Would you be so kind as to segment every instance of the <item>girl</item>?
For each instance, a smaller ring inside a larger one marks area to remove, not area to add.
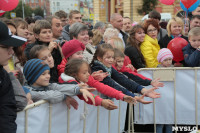
[[[59,80],[60,82],[64,82],[77,84],[82,83],[87,83],[89,78],[89,66],[87,62],[81,59],[73,59],[71,60],[67,63],[65,68],[65,72],[61,74],[61,76]],[[107,109],[111,110],[116,109],[117,109],[117,106],[114,105],[113,101],[106,99],[102,99],[99,97],[98,96],[99,100],[96,99],[96,96],[94,96],[96,101],[96,106],[100,105]],[[101,104],[98,104],[99,103]]]
[[[152,91],[149,91],[140,85],[130,80],[123,75],[116,71],[112,66],[112,65],[114,62],[114,50],[112,46],[108,44],[103,44],[98,46],[94,56],[93,60],[91,64],[92,71],[95,71],[102,70],[109,73],[109,76],[103,79],[102,83],[106,84],[114,88],[121,88],[121,86],[122,86],[134,93],[139,93],[144,94],[152,98],[156,98],[160,97],[160,94],[154,91],[156,88],[149,89]],[[145,103],[148,101],[144,101],[136,96],[136,99],[140,102]],[[149,101],[148,103],[150,103]]]

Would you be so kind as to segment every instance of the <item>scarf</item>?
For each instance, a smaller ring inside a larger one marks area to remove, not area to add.
[[[171,35],[172,39],[183,36],[180,34],[175,36],[173,35]]]
[[[106,72],[108,72],[109,76],[108,74],[108,77],[111,77],[112,71],[112,67],[108,68],[110,67],[107,67],[101,62],[97,60],[96,60],[93,62],[101,65],[105,68]]]

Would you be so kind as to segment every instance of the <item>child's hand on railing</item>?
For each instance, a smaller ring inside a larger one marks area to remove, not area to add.
[[[151,81],[151,85],[154,87],[163,87],[164,85],[161,81],[160,83],[160,78],[158,78],[156,79]]]
[[[124,101],[128,103],[134,104],[134,106],[137,102],[138,101],[134,98],[130,96],[124,95],[123,100]]]
[[[91,90],[89,89],[94,89],[96,88],[91,88],[85,89],[87,88],[81,88],[80,91],[82,94],[85,100],[88,101],[88,97],[92,102],[94,106],[95,104],[95,100],[93,96],[88,90],[88,89]]]
[[[155,92],[154,90],[159,89],[156,87],[154,87],[150,89],[143,88],[141,92],[142,94],[148,97],[153,98],[159,98],[160,97],[160,93]]]
[[[27,93],[26,96],[27,101],[27,105],[35,103],[32,101],[32,99],[31,94],[29,93]]]
[[[114,105],[114,102],[108,99],[103,99],[101,103],[101,104],[104,108],[109,110],[113,110],[118,108],[118,106]]]
[[[68,108],[69,108],[70,110],[72,105],[73,108],[77,110],[78,108],[78,102],[73,98],[69,96],[67,96],[65,102]],[[71,105],[71,106],[70,106],[70,105]]]
[[[138,102],[145,104],[149,104],[153,102],[154,101],[145,101],[144,98],[145,95],[143,95],[139,97],[137,96],[134,97],[136,98]]]

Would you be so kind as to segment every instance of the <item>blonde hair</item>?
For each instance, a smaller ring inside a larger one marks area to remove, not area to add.
[[[28,25],[28,30],[29,32],[33,32],[33,29],[35,25],[35,23],[32,23]]]
[[[171,35],[171,25],[174,21],[175,22],[181,25],[182,27],[181,35],[182,34],[184,33],[184,24],[182,19],[178,17],[173,17],[175,18],[170,19],[167,25],[168,36],[170,37]]]
[[[188,37],[195,36],[200,36],[200,27],[195,27],[191,29],[188,34]]]
[[[108,40],[109,40],[114,37],[118,37],[119,33],[119,31],[117,29],[113,28],[107,28],[105,32],[104,33],[103,38],[106,43]]]
[[[119,49],[120,51],[124,52],[125,49],[124,48],[123,42],[121,38],[117,37],[112,37],[114,38],[109,39],[113,41],[114,47],[115,48]]]
[[[102,33],[97,29],[95,29],[91,32],[93,32],[93,36],[92,41],[93,43],[91,44],[95,46],[98,45],[100,43],[103,38]]]

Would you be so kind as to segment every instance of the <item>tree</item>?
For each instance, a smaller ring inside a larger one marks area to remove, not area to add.
[[[33,12],[34,12],[35,16],[38,15],[44,17],[44,10],[40,7],[36,7],[38,8],[35,8]]]
[[[138,9],[138,13],[141,15],[143,15],[147,14],[154,9],[157,4],[158,4],[158,0],[143,0],[143,4],[141,8]]]

